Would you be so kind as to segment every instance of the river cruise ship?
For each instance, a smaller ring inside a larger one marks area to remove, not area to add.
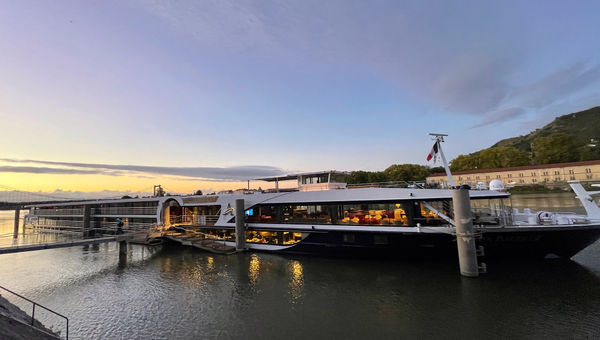
[[[275,183],[275,190],[242,190],[207,195],[165,196],[160,192],[154,197],[80,201],[30,205],[25,227],[40,231],[49,229],[92,236],[113,232],[116,225],[122,225],[124,231],[146,229],[151,225],[161,226],[165,230],[192,230],[219,240],[230,246],[235,246],[235,203],[237,199],[244,199],[246,248],[253,250],[338,256],[380,257],[399,258],[456,257],[456,236],[453,218],[452,189],[427,189],[416,186],[404,187],[348,187],[345,182],[346,172],[326,171],[260,179]],[[578,182],[571,185],[584,205],[588,215],[563,214],[547,212],[518,211],[511,209],[509,193],[491,190],[470,190],[469,194],[478,248],[489,258],[542,258],[551,255],[569,258],[600,238],[600,210],[591,196],[600,192],[586,192]],[[299,187],[292,189],[279,189],[279,181],[296,180]]]

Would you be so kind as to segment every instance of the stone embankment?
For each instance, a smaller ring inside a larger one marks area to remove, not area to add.
[[[0,339],[5,340],[53,340],[60,339],[59,336],[46,328],[38,321],[34,319],[34,326],[31,325],[31,316],[16,306],[12,304],[7,300],[0,296]]]

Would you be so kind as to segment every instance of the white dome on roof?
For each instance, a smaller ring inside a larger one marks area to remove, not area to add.
[[[489,187],[490,190],[499,191],[506,190],[502,181],[497,179],[495,179],[491,181],[490,180]]]

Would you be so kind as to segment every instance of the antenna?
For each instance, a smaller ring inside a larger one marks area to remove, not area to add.
[[[436,142],[438,150],[442,159],[446,174],[448,178],[448,182],[451,187],[455,186],[452,175],[447,162],[441,146],[441,142],[444,142],[444,137],[448,136],[447,134],[431,133],[428,134],[433,137]]]

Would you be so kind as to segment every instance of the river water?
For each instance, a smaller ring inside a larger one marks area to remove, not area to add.
[[[234,255],[215,255],[192,249],[162,246],[154,248],[131,245],[126,264],[119,261],[117,245],[113,243],[89,247],[79,247],[0,255],[0,284],[70,317],[70,339],[116,339],[285,338],[294,339],[315,338],[482,338],[600,338],[600,243],[595,243],[569,261],[551,260],[540,262],[490,264],[488,273],[476,279],[461,278],[455,258],[444,261],[391,261],[298,257],[259,253],[242,253]],[[513,198],[513,206],[521,207],[522,202],[550,202],[547,210],[581,211],[572,194],[539,195],[535,200],[526,195]],[[61,320],[36,310],[42,320],[57,330],[62,329]],[[12,215],[2,214],[0,235],[12,232]],[[29,312],[31,307],[21,304]]]

